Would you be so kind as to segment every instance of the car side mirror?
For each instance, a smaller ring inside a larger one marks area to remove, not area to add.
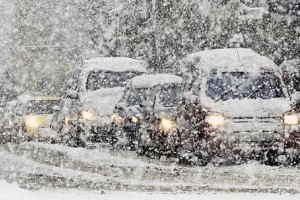
[[[65,93],[66,97],[72,99],[78,99],[79,97],[79,95],[77,91],[73,90],[67,90]]]

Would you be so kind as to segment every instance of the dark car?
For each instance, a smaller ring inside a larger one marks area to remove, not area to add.
[[[174,121],[177,114],[177,108],[181,95],[181,86],[182,78],[174,75],[164,74],[157,74],[153,75],[146,75],[138,76],[132,79],[131,79],[124,92],[122,99],[117,105],[112,118],[112,124],[114,128],[115,138],[116,140],[114,145],[122,145],[132,149],[139,148],[139,151],[152,150],[160,151],[161,146],[160,143],[169,138],[172,138],[172,131],[176,129]]]

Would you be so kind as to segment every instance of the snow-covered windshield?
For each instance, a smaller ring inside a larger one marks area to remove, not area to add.
[[[41,101],[31,100],[33,101],[29,101],[27,106],[27,110],[26,114],[52,114],[54,113],[54,109],[53,108],[57,106],[58,108],[60,101],[51,101],[47,100]]]
[[[180,97],[180,92],[181,86],[178,84],[173,84],[163,87],[159,96],[159,102],[162,106],[169,107],[173,107],[177,105],[179,101]]]
[[[141,104],[144,100],[145,102],[149,96],[151,92],[152,88],[133,88],[129,91],[129,95],[127,99],[127,106],[132,106]]]
[[[91,71],[88,76],[87,80],[87,84],[86,87],[87,91],[94,91],[103,88],[126,87],[127,81],[135,76],[142,74],[138,72],[111,72],[95,71]]]
[[[256,99],[260,98],[261,99],[267,99],[285,97],[282,89],[282,85],[280,79],[272,73],[263,73],[255,75],[250,75],[246,73],[242,72],[224,72],[226,73],[219,74],[213,73],[208,76],[207,83],[208,86],[206,91],[206,95],[215,101],[222,100],[224,101],[232,99],[242,99],[247,98]]]

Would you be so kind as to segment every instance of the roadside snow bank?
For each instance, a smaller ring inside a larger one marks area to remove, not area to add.
[[[187,200],[185,199],[196,200],[215,200],[232,199],[230,200],[242,199],[246,200],[251,199],[267,199],[277,200],[281,199],[290,200],[299,199],[300,195],[281,194],[266,194],[244,193],[214,193],[192,194],[183,194],[161,193],[152,193],[130,192],[114,192],[94,191],[68,190],[50,190],[28,191],[20,188],[14,184],[10,184],[0,179],[0,200],[35,200],[39,199],[48,200],[96,200],[100,199],[113,200],[123,199],[124,200],[141,200],[139,199],[148,200],[155,200],[153,199],[168,200],[170,199],[175,200]]]
[[[3,180],[0,180],[0,200],[33,200],[35,199],[32,192],[23,190],[24,189],[19,188],[17,184],[10,184]]]

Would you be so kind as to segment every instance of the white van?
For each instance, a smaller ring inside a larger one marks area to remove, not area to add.
[[[106,141],[110,130],[111,116],[115,105],[120,99],[128,80],[136,76],[147,72],[147,62],[145,61],[122,57],[104,57],[102,58],[95,58],[83,61],[83,65],[79,70],[73,82],[73,90],[68,90],[61,106],[61,114],[53,121],[52,126],[62,135],[62,139],[67,142],[75,140],[76,145],[84,145],[88,140],[95,141]]]
[[[202,162],[206,163],[212,159],[223,158],[219,160],[235,161],[246,157],[254,158],[261,157],[267,160],[270,164],[277,163],[279,158],[283,158],[283,154],[287,152],[293,152],[299,154],[300,147],[294,139],[299,137],[299,114],[294,112],[292,108],[292,103],[286,87],[283,82],[281,72],[278,66],[271,60],[266,57],[261,56],[250,49],[237,48],[239,49],[219,49],[202,51],[191,54],[181,61],[180,67],[183,72],[184,80],[184,93],[177,120],[178,133],[181,138],[180,147],[178,147],[178,151],[181,156],[196,157]]]

